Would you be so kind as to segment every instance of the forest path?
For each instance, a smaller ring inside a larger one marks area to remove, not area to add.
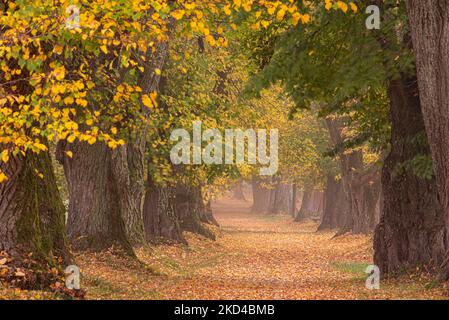
[[[292,218],[284,215],[250,214],[250,203],[228,199],[214,202],[214,214],[221,226],[221,232],[217,242],[223,254],[211,265],[198,269],[195,273],[176,284],[176,289],[170,287],[170,294],[176,294],[174,298],[225,299],[296,299],[347,298],[351,287],[358,293],[364,289],[364,280],[351,273],[342,272],[338,270],[347,266],[362,270],[369,263],[371,240],[367,237],[349,237],[331,241],[334,232],[315,233],[316,224],[311,222],[302,224],[292,223]]]
[[[251,214],[249,202],[226,199],[213,203],[214,214],[222,227],[214,229],[217,236],[217,241],[210,241],[192,234],[186,234],[189,246],[173,246],[163,245],[148,249],[137,249],[138,258],[148,267],[143,268],[124,259],[106,253],[89,255],[81,254],[77,259],[81,266],[84,277],[84,284],[88,291],[88,298],[169,299],[336,299],[407,298],[444,298],[444,289],[425,289],[427,279],[408,277],[404,280],[397,280],[381,283],[381,290],[371,291],[365,288],[365,268],[371,261],[372,238],[368,236],[358,236],[348,235],[331,240],[335,232],[315,232],[317,226],[314,222],[302,223],[293,223],[291,217],[284,215]]]

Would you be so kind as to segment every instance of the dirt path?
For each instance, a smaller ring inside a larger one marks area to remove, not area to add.
[[[333,233],[315,234],[316,225],[312,223],[299,225],[292,223],[288,216],[271,216],[250,214],[248,204],[230,200],[217,202],[214,207],[216,217],[222,227],[222,234],[218,241],[225,254],[215,263],[199,270],[192,276],[177,283],[178,298],[188,298],[189,294],[183,293],[185,287],[197,288],[194,294],[199,298],[241,299],[245,298],[268,299],[334,298],[348,295],[348,287],[355,285],[364,288],[364,281],[354,282],[354,274],[342,274],[338,269],[338,262],[357,261],[354,267],[362,267],[369,262],[369,253],[370,239],[366,237],[354,237],[337,241],[330,241]]]
[[[406,279],[384,282],[380,291],[370,291],[365,288],[365,279],[364,270],[371,260],[371,245],[372,239],[368,236],[348,236],[332,239],[334,232],[325,232],[315,233],[316,225],[312,223],[294,224],[289,216],[271,216],[249,214],[249,203],[228,200],[217,202],[214,206],[215,215],[222,227],[216,230],[218,240],[214,242],[188,234],[189,247],[173,246],[159,246],[154,249],[138,249],[139,258],[149,267],[145,268],[107,254],[79,255],[79,260],[85,275],[84,281],[89,293],[89,298],[176,299],[314,299],[419,298],[444,298],[444,290],[440,288],[429,289],[429,279],[406,277]]]

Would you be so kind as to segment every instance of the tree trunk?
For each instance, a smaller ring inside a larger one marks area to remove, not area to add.
[[[339,155],[344,190],[349,200],[349,213],[346,220],[346,225],[337,234],[337,236],[348,232],[356,234],[365,234],[371,232],[374,219],[375,212],[371,207],[373,196],[377,201],[380,189],[375,187],[379,176],[379,169],[375,164],[367,169],[364,168],[362,151],[354,150],[348,153],[340,150]],[[332,119],[327,118],[326,122],[332,141],[335,146],[341,145],[344,140],[341,134],[343,127],[342,119]],[[378,192],[374,196],[370,192]]]
[[[201,190],[203,188],[199,187],[199,197],[197,197],[199,210],[200,220],[201,222],[217,226],[220,226],[213,215],[212,207],[211,206],[211,202],[209,199],[205,204],[204,201],[203,194]]]
[[[118,208],[120,212],[124,222],[126,234],[132,245],[141,245],[145,243],[143,214],[144,196],[144,182],[143,178],[145,174],[144,163],[145,142],[137,139],[124,146],[119,147],[114,150],[109,150],[111,153],[111,172],[116,183]]]
[[[175,188],[168,186],[156,186],[153,181],[150,173],[148,176],[148,185],[149,189],[146,193],[144,208],[144,216],[145,232],[147,241],[155,243],[160,242],[175,242],[186,243],[181,231],[175,209],[175,199],[176,195]]]
[[[446,236],[444,215],[438,197],[435,179],[427,180],[419,177],[408,168],[400,170],[404,163],[411,160],[417,156],[429,154],[430,150],[426,142],[417,84],[415,76],[408,79],[404,77],[391,81],[388,90],[390,101],[390,116],[392,124],[391,145],[391,150],[386,160],[382,171],[383,209],[381,220],[375,231],[374,244],[374,263],[379,266],[383,274],[392,274],[409,267],[420,265],[438,264],[443,261],[446,248]],[[425,140],[417,144],[417,139],[420,135]]]
[[[423,1],[413,0],[407,0],[406,2],[416,61],[420,100],[424,122],[432,156],[436,180],[437,190],[440,199],[445,220],[445,231],[434,240],[435,245],[433,255],[438,257],[442,244],[446,249],[448,245],[447,231],[449,227],[449,132],[449,11],[449,5],[448,1],[434,0]],[[449,265],[447,262],[443,267],[442,278],[449,279]],[[438,218],[436,223],[440,223]]]
[[[296,213],[296,209],[297,195],[297,188],[296,184],[293,184],[292,187],[292,203],[289,214],[294,218]]]
[[[309,217],[309,211],[308,211],[311,204],[313,191],[308,189],[304,190],[303,195],[301,202],[301,206],[299,211],[294,220],[296,222],[300,222],[304,220]]]
[[[271,190],[267,188],[266,188],[261,184],[265,181],[257,177],[253,177],[252,180],[253,206],[252,204],[251,212],[254,213],[264,213],[268,212],[270,202],[271,194]]]
[[[71,259],[67,246],[65,224],[65,209],[58,190],[49,152],[42,152],[38,154],[27,152],[26,156],[18,155],[10,158],[8,162],[0,164],[0,168],[9,178],[0,185],[0,251],[6,251],[10,254],[18,257],[32,253],[33,259],[40,260],[45,263],[55,264],[54,257],[62,257],[66,263]]]
[[[342,228],[346,225],[346,221],[349,209],[349,202],[346,194],[343,188],[343,184],[341,180],[336,181],[334,175],[328,175],[327,180],[324,198],[324,209],[322,222],[318,228],[318,231],[329,229],[333,229]]]
[[[70,145],[62,141],[58,145],[57,158],[63,164],[68,186],[70,201],[67,225],[69,238],[74,248],[78,250],[101,250],[106,249],[115,244],[120,246],[132,255],[133,250],[127,234],[122,210],[123,204],[121,203],[122,191],[119,187],[119,183],[124,179],[117,179],[112,168],[112,152],[104,143],[98,143],[91,145],[85,142],[76,142]],[[65,157],[63,151],[71,150],[74,158]]]
[[[278,182],[271,192],[271,197],[272,195],[269,211],[270,214],[279,214],[283,213],[287,214],[290,213],[292,205],[292,192],[291,185],[286,184]]]
[[[202,207],[204,207],[203,201],[201,195],[201,191],[199,186],[187,186],[180,183],[176,188],[176,214],[179,220],[181,230],[199,234],[210,239],[215,240],[215,235],[201,224],[201,215]]]

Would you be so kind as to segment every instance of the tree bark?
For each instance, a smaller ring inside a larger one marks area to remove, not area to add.
[[[147,241],[155,243],[162,242],[175,242],[186,243],[186,241],[182,234],[178,219],[176,215],[175,200],[176,195],[175,188],[168,186],[157,186],[153,181],[150,173],[148,179],[148,185],[149,189],[146,193],[144,208],[144,214],[145,232]]]
[[[198,198],[200,201],[199,205],[200,209],[200,220],[205,223],[217,226],[219,226],[219,224],[215,218],[213,214],[211,203],[210,199],[205,203],[204,204],[202,193],[199,194],[202,195]]]
[[[324,209],[322,222],[318,228],[318,231],[329,229],[333,229],[342,228],[346,225],[346,221],[349,209],[349,202],[346,194],[343,188],[343,184],[341,179],[337,181],[333,175],[328,175],[324,197]]]
[[[121,180],[117,179],[112,168],[112,151],[102,143],[98,143],[91,145],[85,142],[76,142],[70,145],[64,141],[59,141],[57,153],[57,158],[63,164],[68,186],[70,200],[67,225],[69,238],[74,248],[78,250],[86,250],[91,249],[96,251],[106,249],[113,245],[119,245],[133,256],[133,250],[127,234],[121,200],[123,190],[119,189],[118,185]],[[64,151],[72,151],[73,157],[64,156]]]
[[[10,158],[8,162],[0,164],[0,168],[9,178],[0,185],[0,251],[6,251],[10,254],[18,257],[32,253],[34,259],[54,265],[56,261],[54,257],[61,257],[68,263],[71,259],[67,246],[65,227],[65,209],[57,187],[50,156],[48,152],[42,152],[38,154],[27,152],[26,156],[18,155]]]
[[[181,230],[199,234],[210,239],[215,240],[215,235],[201,224],[201,211],[204,206],[199,186],[188,186],[179,182],[176,188],[176,214],[179,220]]]
[[[295,217],[296,211],[297,193],[297,188],[296,184],[293,184],[292,187],[292,204],[290,210],[290,214],[294,219]]]
[[[263,180],[257,177],[253,177],[252,180],[252,186],[253,202],[251,210],[252,213],[264,213],[268,212],[270,203],[271,194],[271,190],[261,185],[264,180]]]
[[[362,151],[356,150],[349,152],[339,152],[339,156],[344,190],[349,200],[349,213],[346,220],[346,226],[341,229],[336,235],[340,235],[349,232],[356,234],[365,234],[372,231],[375,212],[372,207],[372,201],[377,201],[380,191],[378,187],[379,169],[376,165],[372,165],[369,169],[364,168]],[[327,118],[326,122],[332,141],[335,146],[341,145],[343,141],[341,134],[343,126],[342,119],[332,119]]]
[[[299,222],[303,221],[309,217],[309,209],[311,205],[313,193],[313,191],[309,189],[305,189],[307,190],[304,190],[303,195],[301,202],[301,206],[294,220],[295,222]]]
[[[406,0],[410,28],[412,36],[414,51],[416,55],[416,61],[420,100],[423,117],[432,156],[437,188],[445,220],[445,226],[444,239],[435,241],[444,243],[446,249],[448,244],[447,231],[449,227],[449,122],[449,5],[448,1],[436,0],[421,1],[415,0]],[[449,279],[449,264],[447,263],[443,266],[442,278]],[[436,252],[440,250],[435,247]]]
[[[419,177],[409,169],[399,170],[400,166],[417,156],[429,154],[430,151],[425,138],[423,143],[416,143],[418,135],[426,137],[419,97],[416,77],[407,78],[403,76],[390,82],[388,93],[390,100],[390,118],[392,123],[391,150],[385,161],[382,174],[383,203],[381,220],[375,231],[374,244],[374,261],[379,267],[383,274],[393,274],[402,270],[419,265],[439,265],[443,260],[447,245],[444,215],[437,193],[437,187],[435,179],[427,180]]]
[[[132,246],[145,244],[145,236],[143,215],[144,193],[144,159],[146,144],[146,140],[138,135],[146,136],[146,129],[134,135],[126,145],[113,150],[100,143],[91,146],[86,143],[78,142],[70,144],[63,141],[59,144],[58,157],[62,159],[69,187],[70,198],[68,228],[70,238],[74,243],[75,248],[82,250],[90,249],[99,250],[107,248],[113,244],[118,244],[125,249],[128,253],[133,254]],[[161,43],[155,52],[149,52],[147,57],[152,64],[139,76],[139,85],[144,93],[148,93],[158,90],[160,76],[153,73],[156,68],[162,69],[167,53],[167,43]],[[74,153],[74,158],[61,157],[67,149]],[[149,111],[142,105],[143,115]]]
[[[292,204],[292,190],[291,185],[286,184],[282,183],[277,183],[275,187],[271,192],[273,197],[270,210],[269,208],[269,213],[274,214],[279,214],[283,213],[287,214],[291,212]]]
[[[124,222],[126,234],[132,245],[140,245],[145,244],[143,215],[144,195],[144,182],[143,178],[145,174],[144,163],[145,142],[138,139],[135,140],[114,150],[109,150],[111,153],[111,172],[115,180],[118,197],[117,201],[120,212]]]

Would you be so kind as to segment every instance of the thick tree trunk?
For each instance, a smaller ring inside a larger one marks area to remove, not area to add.
[[[449,122],[449,5],[448,1],[434,0],[421,1],[415,0],[407,0],[406,2],[416,61],[421,106],[425,126],[432,155],[438,194],[440,199],[445,220],[445,226],[444,239],[435,239],[435,243],[443,243],[446,249],[448,245],[447,231],[449,227]],[[449,279],[449,262],[443,266],[442,278]],[[435,256],[440,250],[440,244],[435,247]]]
[[[309,189],[305,189],[307,190],[304,190],[301,202],[301,206],[294,220],[296,222],[300,222],[308,218],[309,216],[309,209],[311,205],[313,193],[313,191]]]
[[[269,211],[270,214],[279,214],[283,213],[287,214],[290,213],[292,206],[292,190],[291,185],[281,183],[277,183],[275,187],[271,192],[271,201]]]
[[[380,192],[378,187],[379,169],[375,164],[367,170],[364,168],[362,151],[355,150],[349,153],[345,152],[339,152],[339,156],[344,190],[349,200],[349,213],[346,220],[346,225],[336,234],[339,235],[347,232],[351,232],[355,234],[365,234],[372,231],[375,212],[371,205],[374,198],[376,203]],[[341,133],[343,126],[342,119],[332,119],[327,118],[326,123],[333,143],[337,146],[342,144],[343,140]]]
[[[200,218],[202,222],[209,223],[207,224],[212,224],[218,227],[219,225],[213,214],[211,203],[211,202],[212,201],[208,200],[204,207],[203,211]]]
[[[32,253],[34,259],[53,264],[55,263],[54,257],[62,257],[66,263],[71,259],[67,247],[65,221],[65,210],[57,187],[50,156],[48,152],[42,152],[38,154],[28,152],[25,157],[20,155],[12,157],[7,163],[1,163],[0,168],[9,178],[0,185],[0,251],[6,251],[12,255],[18,257]]]
[[[113,150],[109,150],[111,153],[111,172],[115,180],[118,197],[117,201],[119,210],[124,222],[126,234],[132,245],[141,245],[145,243],[143,214],[144,194],[145,191],[143,178],[145,174],[144,161],[145,143],[139,139]]]
[[[149,189],[146,194],[144,208],[144,214],[145,232],[147,241],[155,243],[162,242],[177,242],[186,243],[181,231],[175,209],[175,202],[176,192],[175,188],[168,186],[163,186],[165,187],[155,185],[150,174],[148,180],[148,185]]]
[[[91,145],[85,142],[76,142],[72,144],[68,144],[62,141],[58,145],[57,157],[63,164],[68,186],[70,200],[67,225],[69,238],[74,248],[78,250],[101,250],[106,249],[113,245],[119,245],[129,253],[133,254],[132,246],[127,235],[122,208],[121,198],[123,194],[118,185],[122,179],[117,179],[112,168],[112,151],[102,143]],[[72,150],[73,158],[64,156],[64,151]]]
[[[209,201],[208,199],[206,203],[204,201],[204,195],[202,191],[202,187],[200,185],[198,188],[198,192],[199,196],[197,198],[199,210],[200,218],[201,222],[217,226],[219,226],[219,225],[215,218],[213,214],[211,203],[210,199]]]
[[[209,230],[202,225],[201,220],[202,211],[204,207],[203,201],[201,195],[201,188],[198,186],[194,187],[185,185],[180,183],[176,188],[176,214],[179,220],[181,230],[199,234],[210,239],[215,240],[215,235]]]
[[[257,177],[252,177],[252,186],[253,202],[251,210],[252,213],[264,213],[268,212],[270,203],[271,194],[271,190],[261,184],[265,181]]]
[[[430,152],[425,138],[424,123],[421,111],[416,77],[407,78],[403,77],[392,81],[389,86],[390,108],[390,116],[392,124],[391,151],[386,159],[382,172],[383,204],[381,220],[376,229],[374,241],[374,263],[379,266],[383,274],[391,274],[410,267],[433,264],[438,266],[444,259],[447,238],[443,211],[438,198],[436,183],[434,179],[428,180],[416,176],[409,167],[400,170],[403,165],[417,156],[426,155]],[[424,139],[419,139],[420,135]]]
[[[357,181],[358,176],[356,172],[363,170],[363,166],[362,151],[354,151],[347,155],[340,156],[342,157],[343,166],[342,175],[345,189],[348,195],[350,206],[350,214],[348,217],[346,226],[343,229],[344,232],[351,231],[355,234],[362,233],[366,233],[369,231],[368,222],[368,218],[363,209],[365,198],[364,186],[357,185]]]
[[[334,175],[329,175],[327,179],[326,187],[324,197],[324,209],[322,222],[318,228],[318,231],[329,229],[333,229],[342,228],[346,225],[346,221],[349,209],[349,202],[346,194],[343,188],[343,184],[341,180],[336,181]]]

